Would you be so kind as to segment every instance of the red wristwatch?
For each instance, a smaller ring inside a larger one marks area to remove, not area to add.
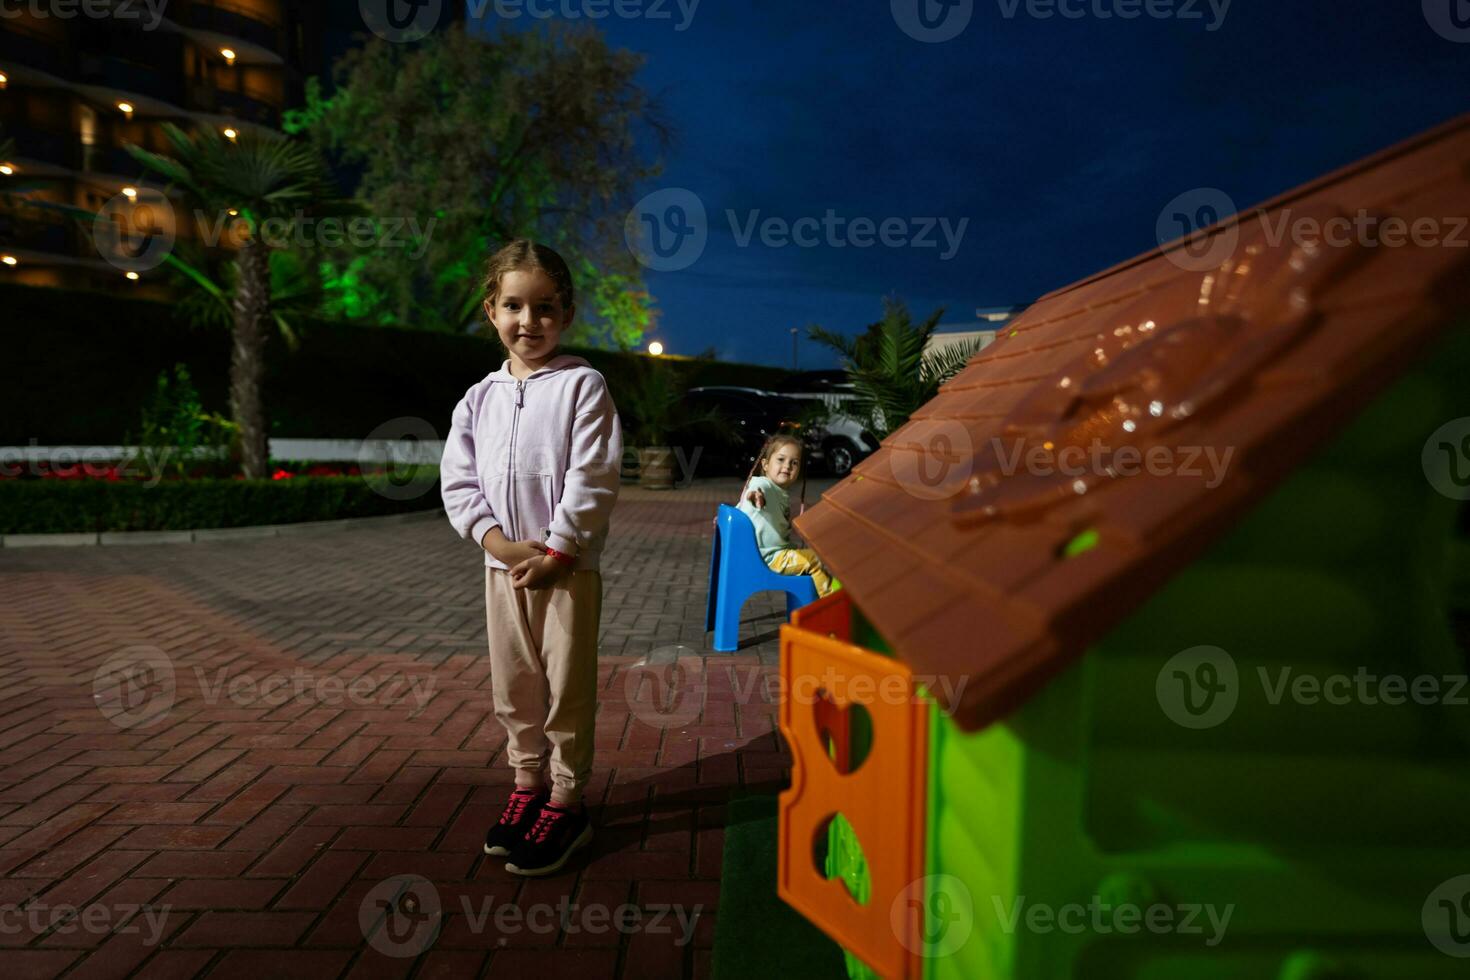
[[[575,557],[552,548],[548,547],[546,553],[555,560],[569,567],[573,565],[575,561]]]

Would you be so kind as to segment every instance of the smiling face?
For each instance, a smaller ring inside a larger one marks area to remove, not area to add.
[[[767,456],[762,473],[773,482],[784,489],[792,486],[799,477],[801,464],[801,448],[797,442],[783,442],[776,445]]]
[[[564,306],[552,278],[540,269],[511,270],[502,275],[495,296],[485,302],[485,311],[511,358],[512,374],[525,375],[542,366],[554,356],[562,333],[572,322],[574,307]]]

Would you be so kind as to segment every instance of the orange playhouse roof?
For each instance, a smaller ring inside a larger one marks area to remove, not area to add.
[[[1202,551],[1295,466],[1423,354],[1455,315],[1470,307],[1470,117],[1464,117],[1179,241],[1040,299],[796,524],[889,644],[918,673],[968,677],[953,712],[962,728],[974,730],[1014,709]]]

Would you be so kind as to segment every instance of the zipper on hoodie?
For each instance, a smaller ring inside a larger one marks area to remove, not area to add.
[[[512,541],[523,540],[516,525],[514,510],[515,481],[514,476],[515,446],[519,414],[523,401],[524,380],[518,378],[516,382],[515,401],[515,409],[512,415],[512,425],[509,444],[509,453],[507,463],[507,476],[506,480],[508,508],[511,512],[509,516],[509,526],[513,536]]]

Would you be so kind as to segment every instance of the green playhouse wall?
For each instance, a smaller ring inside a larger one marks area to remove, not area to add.
[[[925,973],[931,980],[1106,978],[1202,980],[1463,977],[1466,964],[1433,948],[1425,931],[1426,902],[1439,883],[1470,870],[1469,708],[1452,704],[1312,703],[1280,691],[1301,677],[1372,674],[1448,678],[1466,674],[1470,616],[1470,510],[1432,487],[1420,459],[1426,437],[1446,421],[1470,414],[1470,330],[1459,329],[1227,534],[1012,718],[967,735],[931,703]],[[1206,645],[1224,649],[1237,668],[1236,707],[1210,728],[1175,724],[1161,707],[1160,669],[1179,652]],[[1126,934],[1028,919],[1029,909],[1126,905],[1167,908],[1179,927]],[[869,897],[861,847],[844,821],[833,821],[826,864],[861,900]],[[888,645],[854,607],[854,642],[891,655]],[[850,976],[875,976],[849,953]],[[872,732],[854,729],[855,752]]]

